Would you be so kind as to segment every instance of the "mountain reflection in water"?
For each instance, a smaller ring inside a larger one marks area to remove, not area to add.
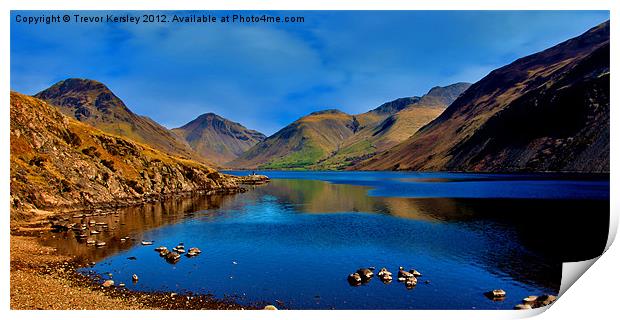
[[[346,174],[306,173],[301,179],[297,173],[275,173],[278,178],[263,186],[249,186],[249,192],[236,195],[212,196],[176,200],[119,210],[115,213],[71,220],[87,223],[90,219],[108,223],[109,228],[94,236],[108,244],[103,248],[94,248],[77,239],[71,231],[52,234],[46,241],[65,253],[82,256],[98,263],[93,269],[102,273],[111,271],[121,278],[139,272],[141,281],[133,286],[135,290],[175,290],[206,291],[217,296],[238,295],[249,301],[284,301],[290,308],[417,309],[449,309],[454,308],[509,309],[527,294],[558,293],[562,262],[589,259],[601,253],[607,239],[609,202],[605,197],[609,187],[603,179],[587,182],[543,179],[543,191],[558,198],[451,198],[448,193],[441,197],[425,198],[398,197],[393,195],[414,181],[407,174],[350,173]],[[346,275],[361,266],[386,266],[394,272],[399,265],[418,268],[430,282],[409,292],[396,283],[383,285],[378,280],[354,289],[346,283]],[[181,240],[204,251],[198,258],[184,258],[174,266],[164,263],[152,249],[157,245],[173,246]],[[474,175],[475,184],[491,189],[518,189],[520,184],[493,176],[486,185],[479,175]],[[483,291],[501,287],[509,292],[506,302],[492,302],[481,295]],[[594,199],[562,196],[565,189],[573,193],[580,188],[588,189],[588,195],[596,193]],[[374,182],[390,196],[368,196],[376,192]],[[155,240],[153,247],[140,245],[140,240]],[[441,174],[430,179],[450,179],[450,174]],[[342,181],[327,182],[325,177],[342,177]],[[120,242],[127,235],[133,239]],[[450,300],[444,296],[451,291]],[[241,267],[230,264],[237,261]]]

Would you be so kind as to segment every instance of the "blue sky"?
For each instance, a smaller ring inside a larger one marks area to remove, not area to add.
[[[35,15],[52,13],[12,11],[11,16],[11,89],[25,94],[34,94],[65,78],[74,77],[96,79],[106,84],[136,113],[150,117],[168,128],[181,126],[203,113],[213,112],[269,135],[305,114],[322,109],[336,108],[349,113],[362,113],[394,98],[425,94],[431,87],[462,81],[475,82],[496,68],[580,34],[609,18],[609,11],[363,11],[265,12],[275,16],[304,16],[306,22],[293,24],[74,24],[29,25],[15,22],[16,15]],[[84,15],[99,15],[111,12],[80,12]],[[220,16],[236,12],[216,11],[211,13]],[[145,12],[130,12],[137,17]]]

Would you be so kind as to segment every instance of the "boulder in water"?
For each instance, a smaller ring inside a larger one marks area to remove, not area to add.
[[[356,273],[359,274],[363,281],[364,280],[369,280],[372,278],[374,274],[370,269],[366,268],[360,268],[362,269],[358,269]]]
[[[412,269],[408,272],[410,273],[415,277],[417,278],[418,277],[422,276],[422,274],[416,270],[414,269]]]
[[[506,297],[506,293],[504,290],[500,289],[496,289],[485,293],[485,296],[487,296],[487,298],[494,300],[502,300]]]
[[[391,282],[393,278],[392,277],[392,273],[385,268],[382,268],[377,274],[378,276],[384,283]]]
[[[413,274],[409,272],[405,271],[403,267],[399,267],[398,276],[398,281],[400,282],[404,282],[411,278],[415,278]]]
[[[165,257],[171,252],[168,249],[164,249],[159,252],[159,253],[161,257]]]
[[[361,285],[362,281],[361,275],[357,273],[353,273],[349,275],[347,279],[350,285],[354,286],[358,286]]]
[[[171,263],[175,263],[178,262],[181,256],[176,252],[168,252],[165,257],[167,261]]]

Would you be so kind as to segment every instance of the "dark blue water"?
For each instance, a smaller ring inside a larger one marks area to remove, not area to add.
[[[209,204],[174,205],[127,212],[118,216],[119,226],[106,238],[110,245],[109,249],[97,249],[74,243],[69,247],[97,256],[102,260],[92,269],[101,274],[111,272],[115,281],[125,282],[131,290],[213,293],[217,297],[236,296],[241,304],[261,301],[296,309],[510,309],[528,295],[558,294],[562,261],[593,257],[601,253],[608,229],[609,191],[608,177],[587,177],[583,176],[447,174],[380,172],[266,172],[273,180],[267,185],[253,187],[245,194],[205,200]],[[396,275],[399,266],[418,269],[423,275],[417,286],[410,290],[397,281],[385,285],[376,278],[363,286],[351,287],[345,279],[359,267],[386,267]],[[186,247],[199,247],[203,253],[197,257],[184,257],[176,264],[168,264],[152,249],[160,245],[173,247],[183,241]],[[490,301],[482,293],[500,288],[509,293],[505,301]],[[133,243],[115,245],[124,233],[137,239]],[[139,240],[155,240],[155,246],[141,246]],[[131,276],[135,272],[141,279],[132,285]]]

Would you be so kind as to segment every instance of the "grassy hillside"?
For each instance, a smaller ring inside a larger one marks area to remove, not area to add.
[[[329,110],[313,113],[299,119],[253,147],[236,159],[228,164],[230,167],[243,168],[284,169],[301,169],[315,163],[326,156],[339,147],[343,140],[351,136],[356,132],[359,125],[354,117],[337,110]]]

